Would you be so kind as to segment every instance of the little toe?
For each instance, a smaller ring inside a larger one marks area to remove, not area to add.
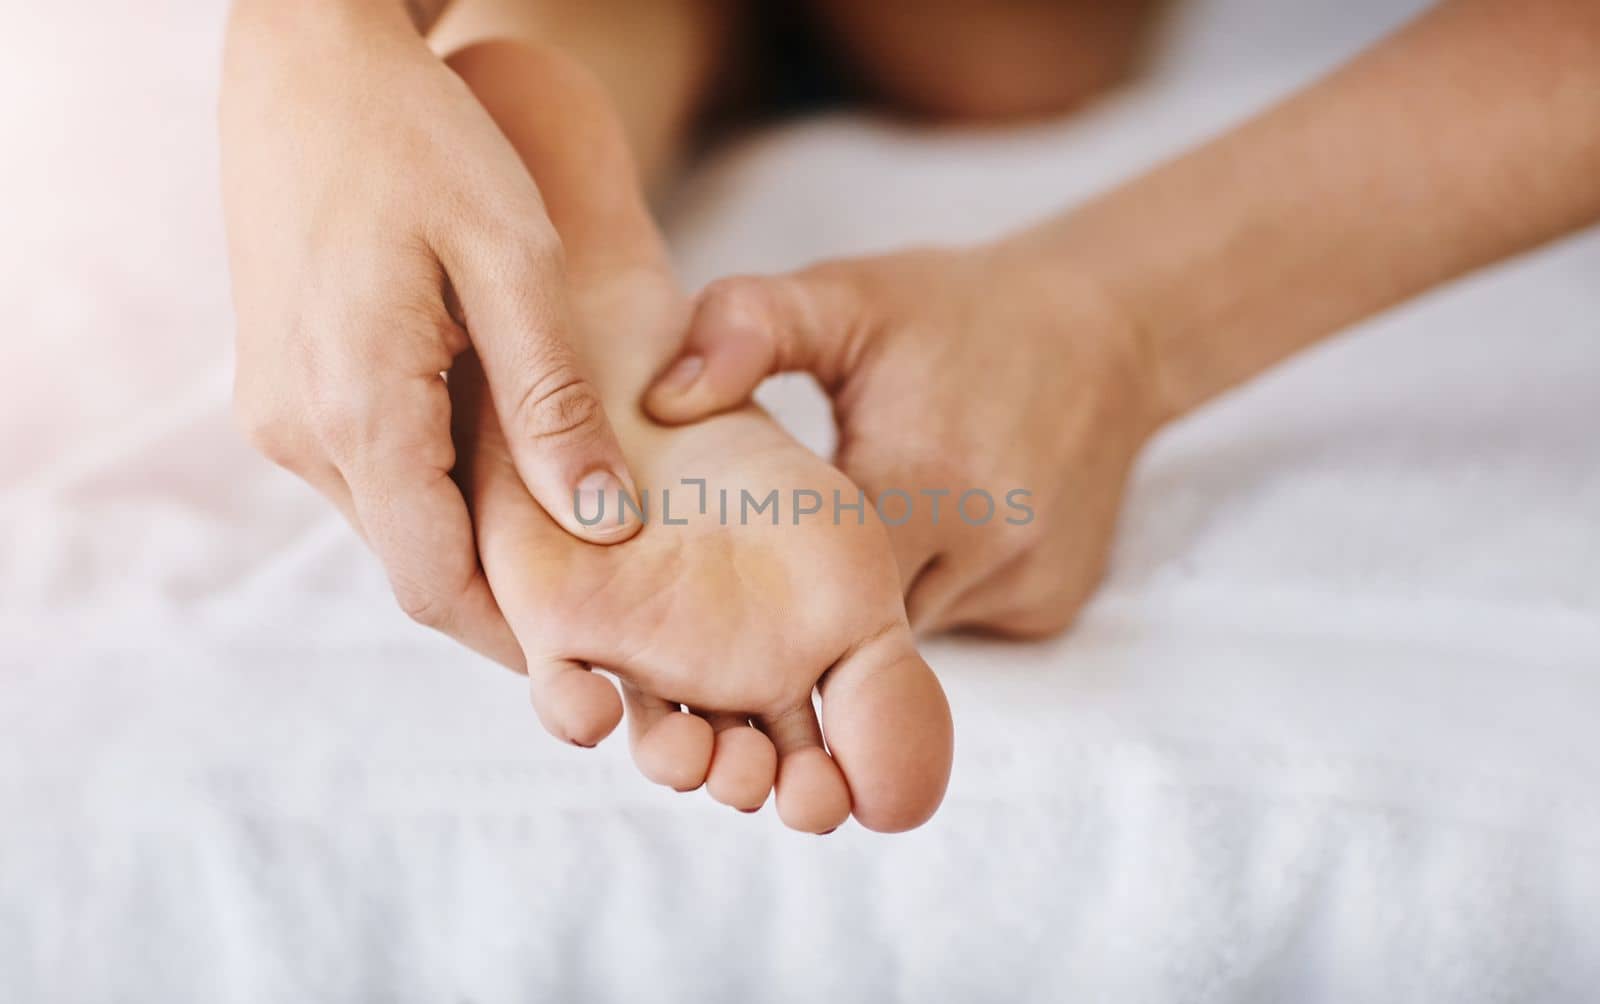
[[[755,812],[764,804],[773,786],[777,768],[777,753],[771,740],[740,716],[718,714],[707,717],[715,732],[714,752],[706,781],[707,790],[715,800],[744,812]]]
[[[530,661],[528,673],[531,701],[542,724],[556,738],[585,748],[593,746],[610,734],[621,719],[623,710],[615,689],[608,680],[579,663],[563,660],[549,660],[538,663]]]
[[[819,834],[830,832],[845,821],[851,813],[851,793],[840,770],[823,746],[821,729],[808,702],[779,715],[761,718],[760,725],[774,745],[778,761],[775,787],[778,812],[783,822],[792,829]]]
[[[830,751],[849,784],[855,817],[867,828],[882,832],[896,832],[916,827],[931,817],[942,801],[950,773],[953,754],[953,728],[949,706],[938,680],[917,652],[910,631],[902,624],[864,643],[832,667],[822,680],[822,713]]]
[[[714,738],[711,726],[702,717],[681,711],[678,706],[625,685],[624,694],[628,709],[633,757],[640,771],[651,781],[684,792],[695,790],[704,783],[713,752]]]

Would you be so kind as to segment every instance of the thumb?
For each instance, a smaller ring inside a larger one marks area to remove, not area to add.
[[[637,498],[621,449],[610,424],[597,389],[583,374],[575,354],[565,342],[553,341],[528,364],[514,365],[488,377],[496,410],[518,473],[544,510],[569,533],[594,543],[612,543],[631,537],[641,526],[622,502],[622,494]]]
[[[837,386],[847,375],[866,330],[864,303],[850,279],[837,273],[812,271],[773,277],[742,276],[718,280],[707,287],[698,298],[684,349],[645,393],[644,408],[654,419],[671,424],[693,421],[743,404],[768,375],[799,370],[813,374],[829,390]]]
[[[566,339],[568,317],[559,247],[554,251],[529,250],[500,261],[453,269],[452,278],[469,334],[487,380],[491,401],[517,472],[543,510],[568,533],[593,543],[612,544],[635,535],[642,525],[620,501],[621,493],[637,498],[623,454],[596,388],[585,375],[577,354]]]
[[[548,224],[528,225],[517,240],[483,241],[468,232],[452,233],[440,242],[440,260],[453,288],[454,304],[478,357],[510,456],[530,494],[563,530],[593,544],[614,544],[635,535],[643,526],[619,500],[621,491],[637,500],[632,479],[601,400],[568,341],[565,258],[559,236]]]

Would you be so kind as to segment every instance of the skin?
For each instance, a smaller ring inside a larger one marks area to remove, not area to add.
[[[487,577],[525,653],[534,706],[553,735],[590,746],[612,730],[622,711],[612,686],[588,667],[605,667],[622,681],[635,759],[648,778],[683,791],[705,785],[718,800],[747,811],[760,807],[775,782],[779,815],[793,829],[829,832],[851,814],[874,830],[903,830],[922,823],[939,806],[951,767],[952,733],[948,706],[935,677],[917,653],[899,596],[893,554],[876,520],[730,521],[724,526],[713,505],[700,517],[680,477],[706,478],[709,493],[804,489],[854,499],[857,491],[843,475],[799,445],[758,409],[746,406],[687,428],[669,429],[648,420],[636,405],[644,386],[680,343],[690,304],[673,282],[664,249],[643,203],[621,127],[596,79],[552,48],[497,41],[473,46],[450,59],[538,181],[566,250],[575,346],[610,412],[632,468],[659,507],[661,488],[675,488],[675,515],[689,516],[685,525],[668,525],[661,509],[633,539],[610,547],[591,546],[567,534],[522,486],[479,371],[465,359],[450,382],[462,459],[458,476],[470,500]],[[826,744],[811,705],[819,684]]]
[[[768,372],[812,371],[832,398],[841,432],[835,462],[870,493],[946,491],[938,519],[924,501],[902,525],[889,527],[912,625],[929,632],[964,626],[1016,638],[1048,635],[1063,630],[1102,574],[1126,479],[1139,448],[1154,427],[1146,380],[1131,328],[1117,307],[1089,284],[1029,273],[1038,262],[988,250],[920,251],[814,267],[791,277],[725,280],[708,288],[698,307],[688,352],[647,396],[647,408],[663,420],[686,420],[743,398]],[[997,499],[1019,486],[1030,492],[1031,522],[968,524],[953,511],[962,492],[981,487]],[[996,351],[995,332],[1005,332],[1004,351]]]
[[[647,189],[655,189],[676,164],[707,100],[712,97],[735,30],[735,4],[729,0],[546,0],[456,0],[429,32],[429,43],[436,53],[457,52],[478,41],[517,40],[555,48],[587,69],[604,89]]]
[[[943,695],[910,645],[881,526],[740,530],[696,524],[674,540],[658,532],[614,557],[574,541],[618,542],[639,531],[633,521],[585,526],[571,517],[571,487],[587,473],[603,469],[632,490],[631,461],[654,481],[673,481],[686,465],[731,487],[851,489],[752,409],[681,436],[656,429],[636,409],[639,390],[679,341],[686,310],[638,202],[625,151],[599,174],[627,196],[557,220],[538,181],[572,163],[549,151],[535,173],[529,122],[570,152],[596,137],[559,102],[573,96],[559,76],[507,74],[520,83],[503,93],[476,75],[520,145],[514,148],[462,82],[435,55],[487,37],[536,39],[588,67],[580,102],[607,123],[602,143],[617,146],[617,128],[651,181],[669,170],[722,68],[734,5],[718,0],[602,4],[567,0],[236,0],[229,26],[220,117],[225,200],[238,315],[236,412],[260,451],[322,490],[381,556],[405,611],[530,677],[541,718],[563,739],[594,743],[617,722],[616,695],[586,668],[605,664],[623,677],[636,753],[648,776],[680,788],[705,782],[715,798],[750,811],[761,804],[777,776],[779,812],[794,827],[820,832],[850,810],[873,829],[905,829],[937,807],[950,766],[950,723]],[[593,238],[594,219],[630,221],[635,242]],[[603,583],[625,585],[614,608],[571,600]],[[821,680],[830,750],[822,746],[809,695]],[[970,23],[936,17],[929,32],[965,37]],[[828,602],[773,632],[835,581]],[[1035,66],[1023,75],[1058,97],[1062,89]],[[455,61],[463,73],[480,64],[477,47]],[[578,255],[565,243],[569,231],[587,235]],[[721,636],[681,626],[724,623]],[[567,194],[594,188],[586,177],[564,187]],[[683,583],[666,606],[662,584]],[[768,588],[747,597],[750,576]],[[612,102],[601,110],[596,81]]]
[[[1022,532],[970,532],[956,521],[891,528],[913,622],[919,629],[972,628],[1018,635],[1047,635],[1068,625],[1101,576],[1128,470],[1152,432],[1353,322],[1458,276],[1600,220],[1600,7],[1587,0],[1458,0],[1440,5],[1331,76],[1233,131],[1087,204],[990,246],[823,263],[787,276],[721,280],[702,294],[684,353],[647,396],[647,409],[663,422],[689,421],[742,401],[769,372],[811,370],[832,393],[841,429],[840,468],[863,486],[947,487],[1007,482],[1036,489],[1037,519]]]
[[[400,605],[412,616],[515,668],[522,656],[479,567],[466,505],[449,473],[456,463],[446,385],[441,376],[470,345],[482,361],[495,410],[523,483],[569,533],[604,543],[625,539],[638,530],[637,522],[589,529],[571,519],[567,501],[578,484],[633,485],[598,395],[566,338],[570,323],[560,241],[534,182],[470,91],[426,47],[419,32],[442,4],[350,0],[239,0],[230,18],[220,112],[224,198],[238,323],[236,409],[248,436],[268,457],[306,479],[337,505],[383,560]]]
[[[730,59],[739,5],[731,0],[459,0],[235,0],[227,34],[220,116],[224,200],[237,315],[235,412],[248,439],[268,458],[305,479],[329,499],[377,553],[404,611],[513,669],[523,669],[521,654],[482,573],[464,500],[449,474],[458,459],[448,434],[450,405],[441,376],[471,347],[480,361],[520,475],[536,499],[576,537],[603,543],[621,541],[639,529],[633,521],[585,528],[562,502],[591,475],[634,485],[607,413],[572,347],[562,244],[537,188],[474,100],[427,46],[442,52],[488,37],[538,39],[588,66],[610,95],[634,155],[652,182],[669,170]],[[894,101],[936,116],[1011,117],[1066,107],[1109,78],[1132,51],[1137,19],[1101,16],[1097,4],[1074,0],[994,10],[981,3],[947,2],[929,10],[895,4],[865,18],[850,5],[818,3],[813,13],[842,47],[884,71],[872,86]],[[928,53],[964,52],[974,33],[995,40],[984,58],[1013,69],[938,59],[937,73],[898,42],[909,24]]]
[[[586,418],[608,408],[619,418],[620,447],[658,489],[692,473],[759,489],[849,487],[744,408],[682,433],[656,429],[631,407],[648,372],[667,371],[648,402],[655,416],[671,421],[721,412],[778,368],[812,369],[836,393],[846,472],[865,486],[1036,485],[1039,518],[1026,530],[974,534],[948,520],[889,528],[900,586],[919,625],[1048,634],[1068,623],[1100,574],[1128,469],[1152,431],[1342,326],[1458,275],[1600,217],[1600,17],[1584,0],[1455,0],[1321,84],[1217,141],[1098,200],[998,244],[953,252],[915,252],[717,284],[700,300],[685,366],[662,367],[683,308],[650,239],[630,222],[647,219],[629,199],[546,213],[528,176],[567,192],[635,192],[632,179],[594,171],[559,151],[586,150],[583,124],[540,104],[564,92],[558,79],[504,68],[516,85],[494,97],[501,69],[482,76],[460,62],[528,165],[519,176],[462,95],[408,41],[431,14],[380,3],[239,5],[222,124],[240,306],[241,414],[262,446],[329,492],[385,556],[443,563],[444,575],[395,575],[402,602],[520,666],[525,657],[541,717],[559,736],[591,742],[616,724],[616,695],[588,666],[612,667],[624,681],[637,754],[648,775],[682,788],[706,776],[719,799],[745,808],[764,794],[770,763],[777,760],[779,812],[798,828],[817,830],[849,805],[872,827],[912,826],[936,806],[948,771],[948,709],[882,597],[894,578],[880,528],[777,534],[697,523],[644,534],[609,553],[559,531],[585,532],[539,476],[517,421],[518,382],[554,359]],[[931,114],[979,118],[1053,110],[1097,87],[1038,75],[1049,61],[1021,66],[974,110],[951,81],[999,81],[941,63],[931,77],[914,60],[885,60],[879,90]],[[445,481],[449,470],[466,486],[489,579],[460,561],[463,501]],[[461,462],[439,443],[441,385],[434,381],[471,340],[449,384]],[[420,122],[443,137],[449,165],[385,140]],[[788,632],[780,623],[815,601],[801,584],[823,581],[845,603]],[[932,36],[977,36],[966,14],[915,15]],[[350,272],[304,251],[319,246],[378,248]],[[371,149],[376,166],[327,171],[341,148]],[[315,111],[317,129],[257,129],[251,123]],[[832,756],[821,745],[808,700],[820,681]],[[399,218],[405,240],[387,245],[362,229]],[[638,148],[660,117],[621,116]],[[382,343],[319,330],[410,332]],[[876,30],[835,14],[842,38]],[[514,609],[513,639],[487,585]],[[1007,354],[984,351],[983,339],[1004,329]],[[397,123],[370,112],[422,109]],[[554,354],[505,352],[532,340]],[[706,652],[739,672],[707,672]],[[1037,41],[1019,30],[1017,56]]]
[[[1135,65],[1157,0],[952,0],[813,0],[810,11],[864,90],[890,112],[939,120],[989,123],[1062,114],[1123,78]]]

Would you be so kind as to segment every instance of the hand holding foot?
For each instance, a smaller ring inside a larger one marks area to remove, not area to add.
[[[691,421],[744,402],[764,377],[788,369],[813,373],[832,397],[840,426],[839,467],[874,498],[899,491],[918,501],[909,518],[890,529],[913,625],[922,631],[965,627],[1027,638],[1064,630],[1101,577],[1132,458],[1158,422],[1134,327],[1094,285],[1045,274],[1024,255],[998,247],[969,251],[918,251],[819,265],[789,276],[732,278],[714,283],[701,295],[686,348],[645,397],[649,413],[665,422]],[[963,492],[975,489],[1025,502],[1031,518],[975,524],[954,511]]]
[[[532,699],[548,730],[567,741],[590,746],[614,729],[622,712],[612,687],[588,667],[612,669],[622,681],[636,761],[650,779],[683,790],[706,784],[715,798],[742,809],[759,808],[775,781],[779,814],[793,828],[825,833],[853,813],[868,828],[899,831],[922,823],[940,803],[949,772],[952,744],[949,710],[938,682],[916,651],[899,596],[893,557],[883,530],[866,509],[835,525],[832,519],[791,520],[789,513],[724,520],[715,501],[702,512],[680,479],[704,479],[710,498],[779,495],[855,499],[857,488],[753,408],[742,408],[691,427],[669,430],[645,419],[636,403],[647,382],[680,341],[689,305],[673,285],[660,241],[644,209],[621,137],[587,75],[558,55],[520,45],[484,44],[451,59],[538,179],[565,247],[576,344],[612,419],[651,516],[633,540],[605,548],[569,537],[520,482],[490,401],[494,391],[469,362],[451,375],[452,404],[462,462],[456,473],[472,506],[480,553],[490,585],[527,657]],[[556,106],[571,118],[556,129],[550,120]],[[811,702],[818,688],[823,701],[820,727]],[[672,492],[673,520],[667,524],[664,492]],[[531,95],[543,96],[536,116]]]
[[[812,369],[833,392],[843,428],[840,461],[848,474],[869,489],[998,477],[1029,484],[1038,496],[1037,520],[1017,533],[972,538],[955,525],[925,541],[909,528],[894,531],[914,624],[933,627],[969,625],[1028,635],[1063,627],[1098,576],[1129,462],[1152,427],[1199,406],[1346,326],[1456,277],[1600,219],[1600,149],[1591,126],[1600,116],[1600,5],[1562,1],[1512,5],[1466,0],[1439,4],[1340,69],[1229,132],[986,251],[955,255],[915,254],[820,266],[787,278],[718,283],[703,296],[689,349],[704,360],[699,380],[658,386],[648,398],[652,415],[681,422],[742,400],[766,371]]]
[[[400,4],[284,4],[273,0],[244,0],[231,18],[221,109],[223,183],[238,319],[236,409],[251,439],[269,458],[298,474],[328,497],[381,557],[400,605],[412,616],[515,668],[520,656],[476,560],[466,505],[447,474],[454,463],[444,373],[470,344],[483,360],[521,477],[547,510],[560,515],[574,486],[595,479],[626,486],[630,476],[594,391],[579,375],[567,336],[560,245],[533,182],[479,103],[427,48]],[[601,542],[624,539],[638,526],[606,526],[602,533],[569,521],[565,530]]]

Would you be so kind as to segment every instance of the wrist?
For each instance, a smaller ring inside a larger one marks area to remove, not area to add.
[[[1135,242],[1096,241],[1093,247],[1080,246],[1076,240],[1067,240],[1052,260],[1056,269],[1072,269],[1102,298],[1108,312],[1115,315],[1127,355],[1135,361],[1153,426],[1157,428],[1182,417],[1219,392],[1211,382],[1202,380],[1179,359],[1184,341],[1182,318],[1192,315],[1199,307],[1184,302],[1186,291],[1154,263],[1144,259]]]
[[[1296,306],[1294,284],[1275,280],[1282,273],[1273,260],[1262,261],[1263,247],[1288,255],[1275,239],[1264,240],[1247,204],[1196,203],[1184,187],[1136,182],[1014,238],[1049,269],[1097,292],[1108,314],[1115,317],[1137,359],[1157,427],[1179,418],[1268,367],[1281,355],[1276,343],[1285,336],[1296,337],[1305,319]]]
[[[1183,412],[1169,389],[1160,354],[1163,341],[1152,326],[1157,317],[1141,311],[1101,256],[1080,255],[1075,249],[1040,240],[1038,235],[1028,231],[984,248],[990,260],[993,287],[1002,290],[999,295],[1016,303],[1031,304],[1030,313],[1043,316],[1038,328],[1044,338],[1074,341],[1075,378],[1086,378],[1107,395],[1116,423],[1135,429],[1141,441]]]
[[[306,125],[303,118],[325,114],[325,102],[335,97],[351,98],[383,86],[397,67],[439,64],[397,0],[239,0],[232,8],[225,36],[219,111],[225,149],[234,133],[244,136],[259,135],[263,129],[282,130]]]

